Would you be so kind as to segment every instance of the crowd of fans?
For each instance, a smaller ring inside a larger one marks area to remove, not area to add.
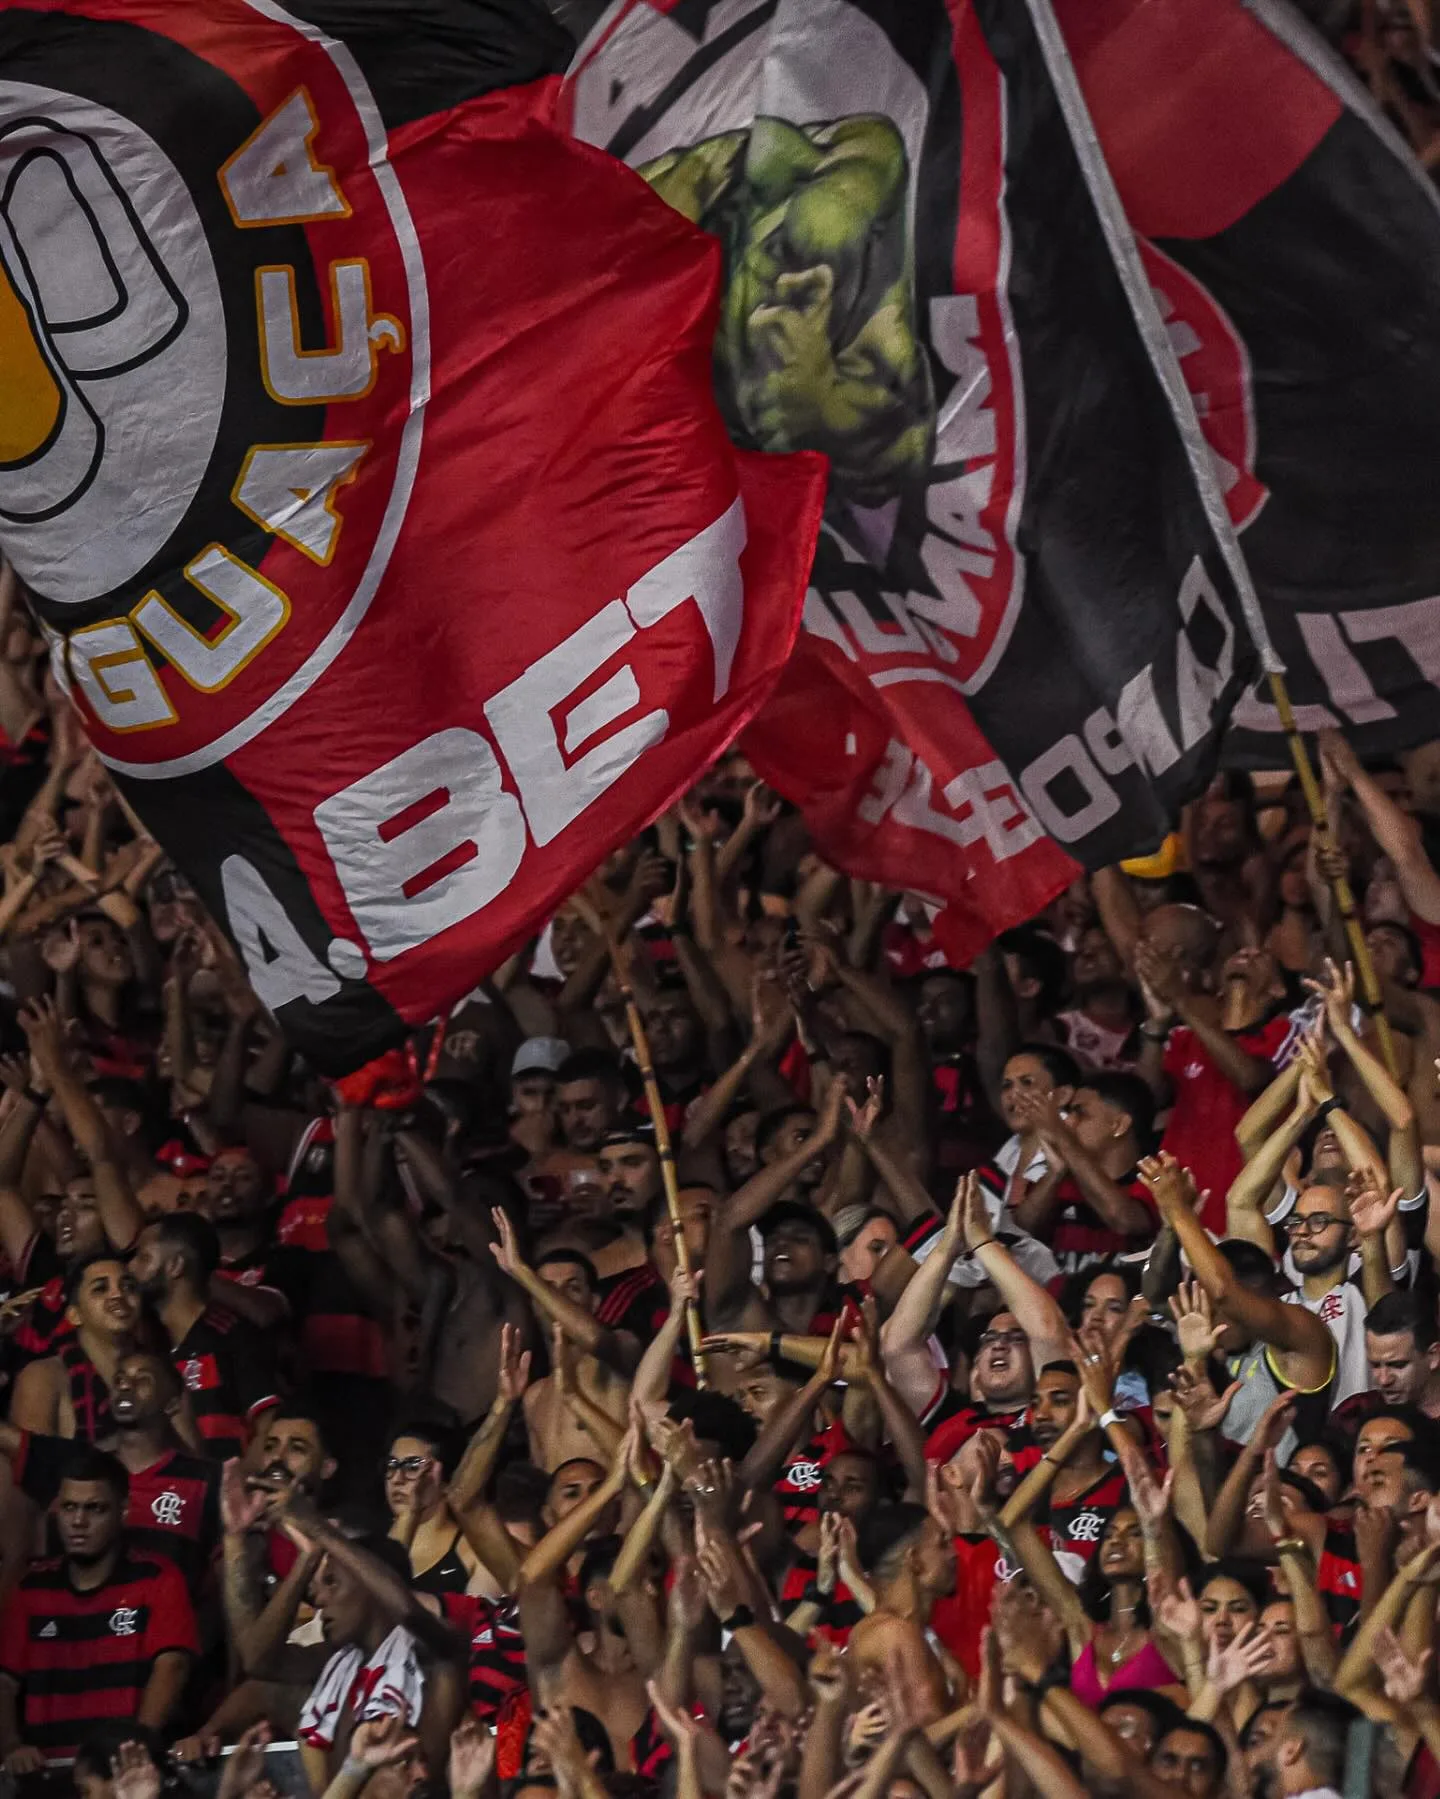
[[[1440,1331],[1437,1327],[1440,1141],[1440,743],[1367,770],[1338,736],[1320,743],[1329,827],[1313,830],[1294,784],[1229,776],[1193,806],[1159,857],[1094,875],[962,971],[946,965],[925,900],[844,878],[811,853],[802,821],[730,754],[673,811],[607,862],[532,944],[403,1049],[332,1085],[292,1055],[217,928],[89,753],[24,621],[0,618],[0,864],[0,1250],[5,1258],[0,1443],[0,1759],[21,1782],[69,1762],[83,1799],[146,1799],[229,1744],[222,1799],[264,1794],[267,1741],[295,1739],[314,1799],[398,1799],[423,1784],[465,1799],[702,1799],[1069,1799],[1080,1794],[1281,1799],[1346,1793],[1440,1794]],[[1330,881],[1353,885],[1388,1024],[1360,1001]],[[640,1013],[679,1179],[673,1208],[627,1018],[627,988]]]

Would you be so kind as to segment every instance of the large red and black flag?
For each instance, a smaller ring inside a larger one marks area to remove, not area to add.
[[[832,483],[799,646],[779,690],[745,738],[765,773],[804,808],[819,843],[842,867],[946,900],[946,940],[961,952],[1035,910],[1075,871],[1151,847],[1223,751],[1228,757],[1283,757],[1252,645],[1270,638],[1289,667],[1303,725],[1364,726],[1375,748],[1431,736],[1440,657],[1440,529],[1431,473],[1440,454],[1440,224],[1433,189],[1343,70],[1279,0],[1056,0],[969,0],[617,0],[582,46],[569,82],[575,130],[624,157],[726,246],[727,287],[716,351],[717,386],[737,441],[769,448],[824,447]],[[1186,450],[1204,430],[1207,467]]]
[[[564,38],[529,0],[37,0],[0,7],[0,539],[20,574],[94,743],[147,824],[190,872],[291,1038],[329,1070],[354,1065],[467,989],[732,738],[774,682],[795,633],[824,487],[820,460],[736,453],[711,393],[718,259],[714,246],[621,166],[553,127]]]
[[[1435,186],[1345,66],[1285,0],[1054,0],[1097,135],[1135,233],[1226,489],[1227,500],[1303,729],[1339,726],[1363,753],[1391,751],[1435,736],[1440,657],[1440,201]],[[1286,757],[1278,719],[1264,690],[1244,696],[1233,717],[1226,758],[1275,765]]]
[[[758,767],[803,809],[821,849],[852,872],[929,892],[949,902],[948,941],[972,948],[1054,897],[1081,863],[1102,865],[1157,837],[1215,763],[1218,729],[1254,665],[1225,529],[1201,489],[1204,447],[1185,440],[1163,382],[1169,345],[1135,313],[1151,299],[1142,279],[1126,283],[1124,223],[1108,217],[1078,154],[1054,66],[1027,7],[1012,0],[677,0],[672,6],[621,0],[583,44],[569,83],[575,131],[632,162],[663,195],[726,246],[726,284],[715,356],[720,399],[739,442],[772,451],[820,447],[831,458],[830,492],[799,645],[777,694],[745,739]]]

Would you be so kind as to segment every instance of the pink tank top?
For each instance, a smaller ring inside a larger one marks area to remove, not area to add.
[[[1108,1685],[1101,1686],[1097,1668],[1095,1648],[1093,1641],[1086,1646],[1072,1666],[1070,1683],[1072,1692],[1088,1707],[1097,1710],[1102,1700],[1120,1690],[1150,1689],[1177,1684],[1178,1678],[1158,1649],[1150,1641],[1112,1672]]]

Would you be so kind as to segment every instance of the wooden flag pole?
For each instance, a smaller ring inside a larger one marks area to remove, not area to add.
[[[1328,882],[1343,924],[1367,1009],[1373,1018],[1384,1061],[1392,1077],[1399,1078],[1393,1035],[1383,1009],[1382,993],[1347,876],[1341,874]],[[1270,670],[1267,679],[1315,830],[1328,845],[1332,840],[1323,797],[1306,745],[1299,731],[1283,674]]]
[[[671,1138],[645,1032],[620,944],[610,935],[612,965],[625,1006],[629,1033],[642,1079],[647,1106],[653,1126],[664,1194],[671,1223],[677,1264],[681,1272],[689,1276],[691,1269],[679,1205],[678,1177]],[[702,1332],[697,1303],[689,1305],[686,1316],[689,1345],[699,1388],[707,1387],[706,1359],[701,1347]]]
[[[1265,671],[1316,829],[1329,836],[1323,803],[1306,747],[1298,732],[1283,675],[1284,666],[1271,643],[1260,602],[1216,476],[1215,467],[1164,320],[1141,259],[1139,249],[1099,140],[1051,0],[1022,0],[1032,22],[1063,115],[1123,289],[1187,453],[1197,490],[1234,589],[1247,629]],[[1331,882],[1368,1008],[1375,1021],[1386,1065],[1395,1074],[1394,1043],[1381,1007],[1379,987],[1347,881]]]

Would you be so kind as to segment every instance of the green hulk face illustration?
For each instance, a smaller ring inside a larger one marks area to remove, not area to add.
[[[721,239],[725,253],[725,289],[715,350],[717,393],[734,436],[764,451],[815,449],[831,457],[833,488],[860,505],[879,505],[929,469],[935,412],[927,359],[916,334],[914,288],[907,214],[907,157],[902,139],[888,118],[864,115],[798,127],[774,118],[757,118],[751,129],[721,135],[656,158],[639,170],[666,202]]]

